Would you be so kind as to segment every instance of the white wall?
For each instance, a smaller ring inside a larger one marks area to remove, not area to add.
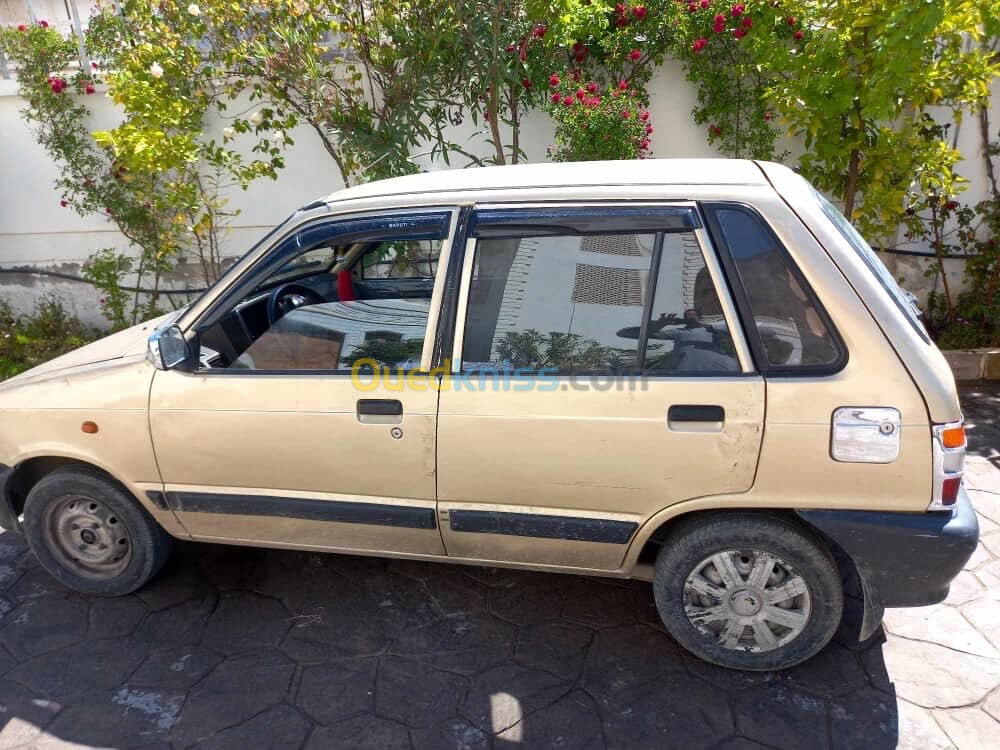
[[[126,248],[126,243],[112,223],[100,216],[81,217],[58,205],[61,197],[54,185],[58,173],[19,114],[22,104],[14,81],[0,81],[0,267],[35,265],[76,274],[89,254],[102,247]],[[245,191],[232,190],[230,206],[241,210],[224,242],[225,255],[237,256],[294,209],[341,187],[337,171],[312,130],[302,126],[291,134],[296,144],[286,150],[286,166],[277,181],[261,180]],[[690,112],[696,101],[695,91],[685,79],[679,62],[669,60],[651,82],[654,156],[661,157],[712,157],[720,155],[707,143],[705,133],[691,122]],[[6,298],[20,310],[29,310],[42,291],[57,291],[80,318],[89,323],[102,324],[95,290],[84,284],[0,273],[0,298]],[[975,122],[970,117],[960,128],[958,142],[969,160],[959,168],[973,183],[963,199],[985,195],[986,189]],[[523,147],[530,161],[544,161],[546,146],[552,143],[552,126],[544,112],[532,112],[522,128]],[[487,155],[486,131],[467,122],[449,131],[451,139],[480,154]],[[117,114],[101,89],[86,100],[93,108],[95,129],[113,124]],[[918,289],[927,285],[920,272],[911,270],[912,260],[899,263],[901,273]],[[415,161],[425,169],[444,168],[444,163],[419,155]],[[182,285],[197,282],[183,267],[176,282]],[[952,270],[957,284],[962,274],[958,262]],[[455,157],[451,166],[463,166],[463,157]],[[209,126],[218,132],[225,123],[215,122]],[[1000,85],[994,91],[994,101],[1000,101]],[[789,143],[790,151],[799,152],[798,144]],[[1000,127],[1000,113],[993,124]]]

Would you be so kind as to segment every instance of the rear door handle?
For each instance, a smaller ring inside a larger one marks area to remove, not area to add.
[[[692,423],[721,425],[725,419],[725,411],[723,407],[718,405],[671,405],[668,411],[668,423],[671,427],[676,423],[680,424],[679,428],[684,429],[683,423]]]
[[[394,399],[358,399],[357,404],[357,417],[360,422],[374,424],[397,424],[402,421],[403,409],[401,401]]]

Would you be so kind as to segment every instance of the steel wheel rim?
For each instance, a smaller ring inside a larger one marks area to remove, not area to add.
[[[109,506],[96,499],[82,496],[70,495],[59,499],[49,505],[44,514],[42,529],[46,546],[63,566],[84,577],[96,580],[106,580],[114,578],[127,568],[132,558],[132,541],[130,533],[126,525]]]
[[[726,649],[747,652],[768,652],[784,646],[799,636],[808,623],[811,611],[811,595],[805,579],[784,559],[766,550],[749,548],[724,550],[708,556],[695,566],[685,580],[683,595],[685,613],[690,623],[700,634]]]

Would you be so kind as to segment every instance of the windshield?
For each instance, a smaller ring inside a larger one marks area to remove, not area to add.
[[[922,339],[929,343],[930,339],[921,320],[921,313],[912,294],[902,289],[880,258],[846,217],[820,193],[814,189],[814,194],[822,210],[842,235],[855,250],[869,269],[889,294]]]

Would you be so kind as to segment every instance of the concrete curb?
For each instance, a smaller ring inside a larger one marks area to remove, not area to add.
[[[943,350],[943,354],[947,360],[957,382],[992,380],[1000,380],[1000,349],[992,348],[984,348],[980,349],[956,350]]]

